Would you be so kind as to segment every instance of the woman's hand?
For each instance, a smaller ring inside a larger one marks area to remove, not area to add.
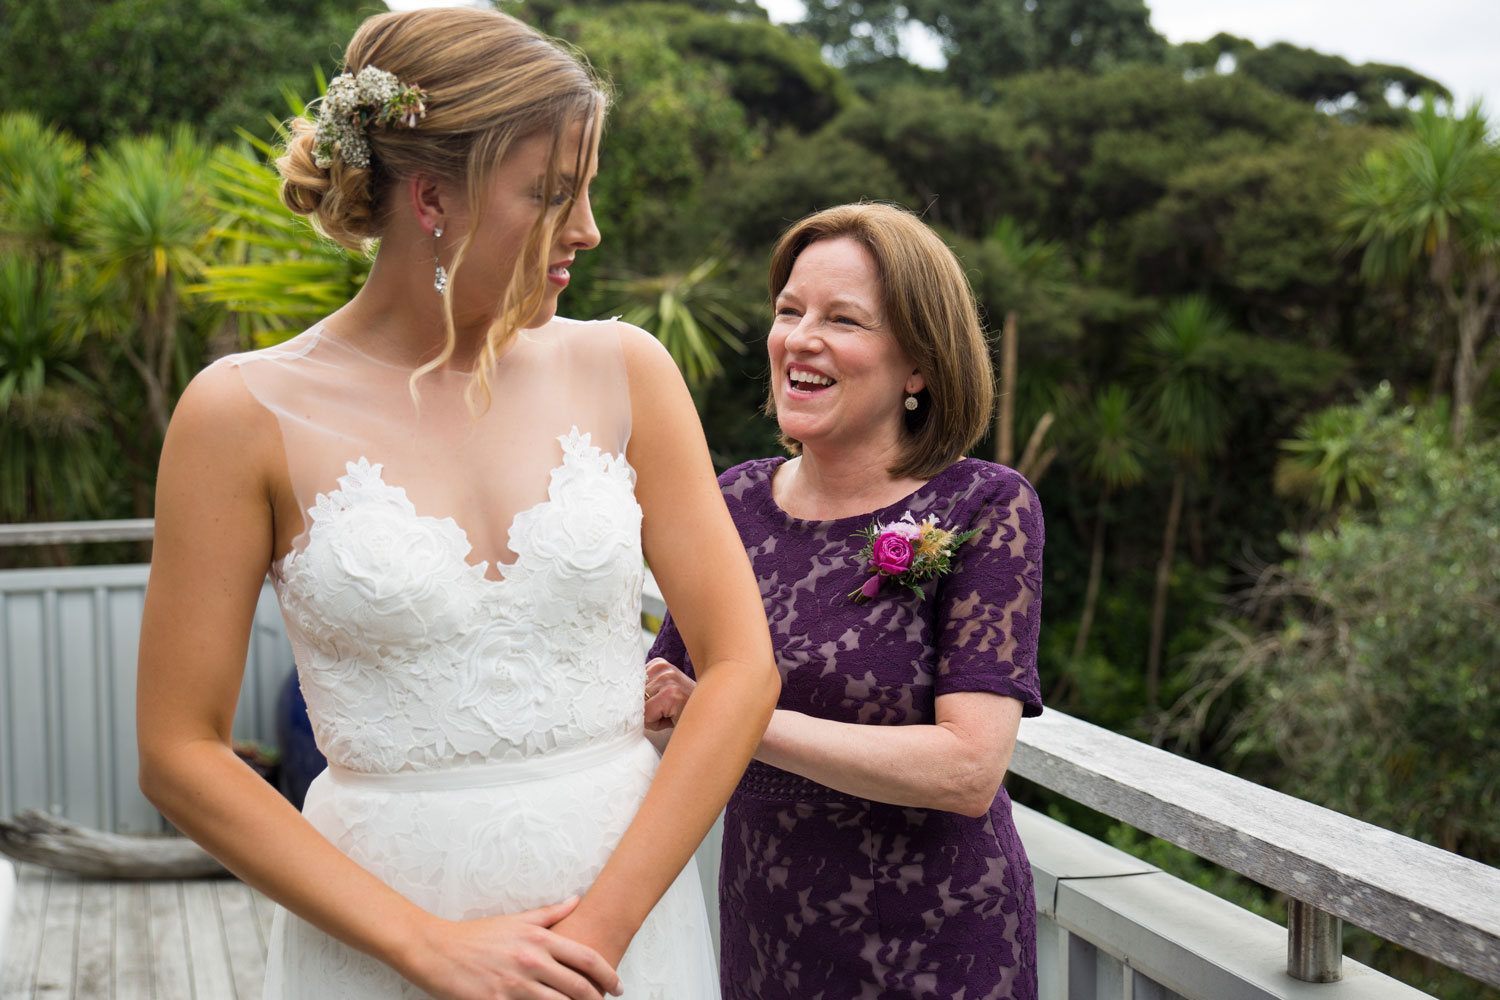
[[[649,731],[662,731],[674,727],[696,686],[695,681],[669,661],[655,657],[646,664],[646,675],[645,728]]]
[[[619,977],[611,965],[592,948],[549,929],[569,915],[578,906],[578,896],[558,903],[515,914],[453,922],[437,921],[409,947],[406,959],[395,964],[404,976],[433,996],[446,1000],[601,1000],[605,994],[620,994]]]

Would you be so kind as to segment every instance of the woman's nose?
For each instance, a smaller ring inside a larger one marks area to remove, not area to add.
[[[815,317],[808,313],[803,313],[786,334],[784,345],[787,351],[800,354],[815,353],[822,349],[822,340],[819,328]]]
[[[599,245],[601,237],[593,216],[589,196],[586,190],[575,202],[564,229],[564,238],[569,248],[585,250],[591,249]]]

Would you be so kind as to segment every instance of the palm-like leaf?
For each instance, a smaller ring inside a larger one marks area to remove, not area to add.
[[[1119,385],[1110,385],[1100,391],[1085,412],[1083,423],[1084,431],[1085,467],[1093,478],[1111,490],[1132,487],[1144,478],[1146,457],[1149,452],[1150,443],[1137,408],[1132,400],[1128,389]]]
[[[156,300],[167,283],[201,274],[215,216],[207,198],[207,166],[209,151],[181,126],[169,135],[122,139],[96,157],[80,232],[100,282],[123,282],[145,299]]]
[[[1392,393],[1390,383],[1384,383],[1355,405],[1332,407],[1306,417],[1298,426],[1293,438],[1282,442],[1281,446],[1288,454],[1277,474],[1278,485],[1308,483],[1323,509],[1331,509],[1341,500],[1357,503],[1376,485],[1386,464],[1388,432],[1382,428],[1381,421],[1390,408]]]
[[[1033,238],[1024,225],[1014,217],[1007,215],[1000,218],[993,227],[987,241],[997,247],[1022,276],[1033,291],[1047,291],[1067,283],[1073,275],[1064,247],[1058,242]]]
[[[1373,151],[1347,181],[1344,190],[1345,211],[1340,223],[1354,246],[1362,248],[1361,273],[1373,282],[1405,278],[1421,261],[1437,259],[1456,266],[1453,256],[1480,253],[1496,238],[1496,198],[1500,195],[1500,153],[1489,140],[1487,124],[1477,103],[1462,117],[1444,116],[1429,101],[1412,119],[1412,129],[1400,137],[1391,148]]]
[[[75,335],[58,265],[7,254],[0,258],[0,518],[11,521],[36,517],[83,517],[99,515],[108,477],[103,455],[104,439],[98,432],[102,419],[98,391],[82,367],[83,347]]]
[[[623,320],[653,332],[676,361],[689,385],[701,385],[724,371],[717,352],[720,345],[742,355],[746,349],[739,336],[748,326],[735,310],[730,292],[717,279],[725,267],[722,258],[710,255],[686,271],[653,276],[623,274],[603,279],[602,286],[608,299],[618,304],[605,315],[618,313]]]
[[[55,258],[59,252],[75,243],[74,225],[85,173],[85,152],[82,144],[27,113],[9,112],[0,115],[0,235],[28,252]]]
[[[1164,311],[1161,318],[1146,329],[1137,355],[1148,373],[1148,388],[1153,424],[1168,450],[1183,461],[1194,462],[1221,449],[1228,418],[1220,372],[1221,345],[1231,334],[1229,320],[1202,295],[1192,295],[1172,301]]]
[[[1443,115],[1430,100],[1413,116],[1411,130],[1399,136],[1389,148],[1371,153],[1345,183],[1342,225],[1352,248],[1362,248],[1361,272],[1370,281],[1401,281],[1423,270],[1456,335],[1451,380],[1453,399],[1450,433],[1455,446],[1463,443],[1475,398],[1498,362],[1495,358],[1480,362],[1500,308],[1500,144],[1494,141],[1478,101],[1462,116]]]
[[[220,149],[212,162],[215,192],[213,204],[222,212],[222,224],[214,231],[220,242],[219,260],[228,261],[208,266],[191,290],[212,302],[224,304],[244,318],[249,330],[262,345],[281,341],[346,303],[365,282],[371,262],[368,256],[352,253],[317,233],[306,219],[289,213],[279,198],[280,178],[265,158],[273,154],[272,146],[246,136],[253,149]]]

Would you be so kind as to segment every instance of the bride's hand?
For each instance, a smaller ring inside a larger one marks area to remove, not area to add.
[[[604,994],[620,995],[619,975],[596,950],[549,929],[577,908],[577,896],[562,902],[510,915],[458,921],[435,921],[422,942],[414,942],[401,973],[424,990],[441,1000],[601,1000]]]
[[[667,660],[657,657],[646,663],[645,729],[652,731],[660,731],[671,728],[675,725],[696,686],[695,681]]]

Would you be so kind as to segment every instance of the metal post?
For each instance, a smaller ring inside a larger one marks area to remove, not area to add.
[[[1320,983],[1335,982],[1341,980],[1342,942],[1342,920],[1303,901],[1290,898],[1288,906],[1288,972],[1291,977],[1305,982]]]

